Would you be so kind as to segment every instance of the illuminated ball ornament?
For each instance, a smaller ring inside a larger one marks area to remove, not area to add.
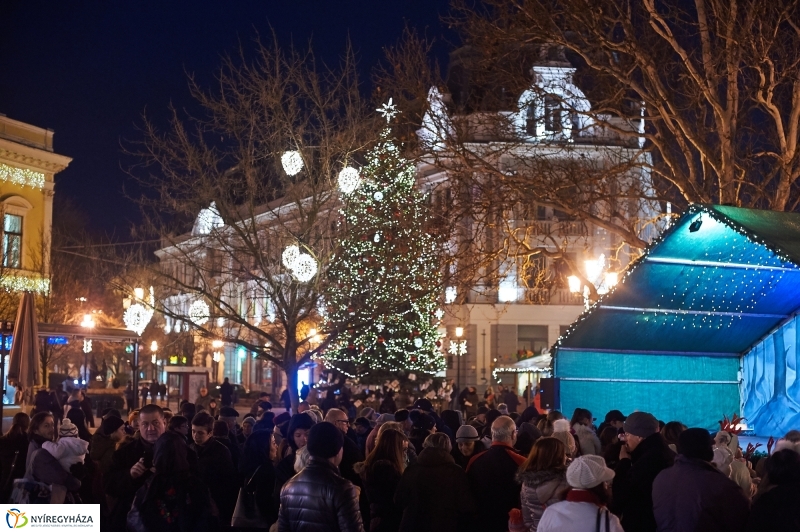
[[[297,245],[290,245],[282,252],[282,261],[285,267],[290,270],[293,277],[300,282],[308,282],[317,274],[318,270],[317,262],[311,255],[301,252]]]
[[[210,309],[207,303],[201,300],[196,300],[189,306],[189,318],[196,326],[201,326],[208,322],[210,317]]]
[[[338,184],[342,193],[348,195],[358,189],[361,183],[361,179],[358,170],[352,167],[346,167],[340,171],[338,175]]]
[[[281,157],[281,161],[283,168],[287,175],[292,176],[296,175],[303,169],[304,165],[301,154],[295,150],[283,152]]]
[[[380,191],[378,191],[373,194],[373,198],[377,201],[382,201],[384,197],[383,193]]]

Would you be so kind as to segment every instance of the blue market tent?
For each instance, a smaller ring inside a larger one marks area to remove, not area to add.
[[[560,379],[561,408],[568,414],[576,407],[587,407],[599,416],[612,409],[650,411],[663,421],[680,420],[686,425],[714,428],[722,416],[740,412],[759,435],[782,435],[788,427],[800,428],[800,332],[795,315],[800,309],[800,215],[723,206],[692,205],[627,271],[615,288],[583,314],[554,346],[554,375]]]

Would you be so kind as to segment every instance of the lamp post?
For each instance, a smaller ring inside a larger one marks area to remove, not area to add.
[[[152,285],[149,290],[149,300],[146,307],[144,298],[146,293],[143,288],[134,288],[134,298],[127,297],[123,299],[123,307],[126,309],[123,316],[123,320],[127,328],[137,333],[137,338],[134,343],[134,356],[132,385],[133,391],[133,409],[138,408],[139,390],[138,391],[139,367],[139,338],[151,319],[154,313],[154,290]]]
[[[153,381],[155,382],[157,379],[157,367],[156,369],[157,361],[157,354],[158,346],[157,341],[153,340],[151,343],[150,349],[152,354],[151,355],[151,363],[153,367]]]
[[[84,361],[82,379],[82,384],[88,388],[88,354],[92,349],[92,343],[90,339],[84,339]],[[91,314],[85,314],[80,325],[85,328],[92,329],[96,326]]]
[[[455,328],[455,335],[457,339],[456,341],[450,341],[449,349],[450,353],[457,357],[457,372],[456,387],[457,391],[456,402],[461,393],[460,378],[460,368],[462,355],[466,354],[467,346],[466,340],[461,340],[464,333],[464,328],[460,326]]]

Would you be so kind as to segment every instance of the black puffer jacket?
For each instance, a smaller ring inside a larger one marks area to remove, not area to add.
[[[358,494],[352,483],[340,476],[336,467],[327,461],[313,458],[308,466],[288,481],[281,490],[278,532],[364,532],[358,501]]]

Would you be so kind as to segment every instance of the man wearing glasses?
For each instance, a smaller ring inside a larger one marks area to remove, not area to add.
[[[340,409],[332,408],[327,413],[325,417],[325,421],[330,423],[337,427],[343,434],[344,438],[343,453],[343,457],[339,467],[340,473],[342,477],[350,481],[357,486],[361,487],[362,483],[359,475],[355,473],[353,466],[357,463],[363,461],[364,457],[357,445],[348,435],[349,421],[346,413]]]

